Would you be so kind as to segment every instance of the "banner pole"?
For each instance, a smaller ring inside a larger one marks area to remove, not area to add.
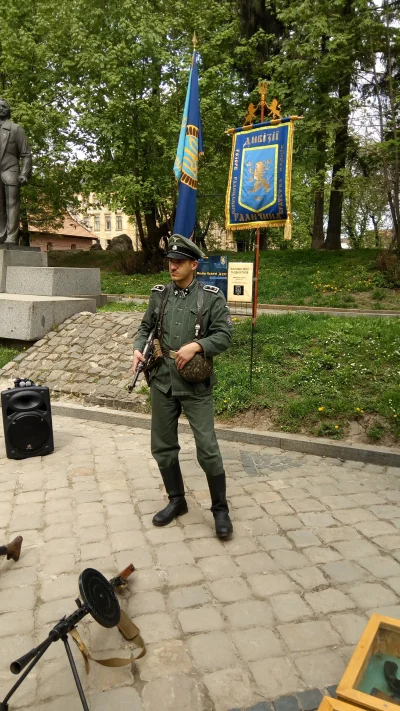
[[[254,334],[257,318],[258,290],[259,266],[260,244],[260,228],[256,228],[256,238],[253,275],[253,310],[252,317],[251,340],[250,369],[250,389],[252,389],[253,357],[254,345]],[[261,97],[260,101],[261,111],[261,122],[263,124],[266,101],[265,99],[268,88],[268,83],[264,81],[259,83],[258,88]]]

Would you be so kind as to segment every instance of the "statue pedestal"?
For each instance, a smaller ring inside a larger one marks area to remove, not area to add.
[[[16,245],[1,244],[0,249],[0,339],[34,341],[41,338],[66,319],[79,312],[96,312],[96,305],[101,305],[100,269],[48,267],[47,261],[48,255],[39,249]]]
[[[4,243],[0,244],[0,250],[15,251],[41,252],[40,247],[33,247],[22,245],[18,245],[7,243]]]

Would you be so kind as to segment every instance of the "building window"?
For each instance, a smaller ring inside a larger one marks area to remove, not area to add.
[[[76,250],[76,244],[71,244],[71,250]]]
[[[122,231],[123,227],[122,226],[122,216],[118,215],[116,219],[117,221],[117,229],[118,231]]]
[[[111,217],[110,215],[106,215],[105,218],[105,230],[107,231],[111,231]]]
[[[53,243],[51,242],[47,242],[47,251],[51,251],[53,248]]]
[[[95,215],[94,218],[94,230],[96,231],[100,231],[100,215]]]

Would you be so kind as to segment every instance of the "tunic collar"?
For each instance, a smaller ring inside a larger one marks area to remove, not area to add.
[[[188,287],[181,289],[174,284],[173,287],[173,292],[175,296],[183,299],[187,297],[194,289],[198,281],[194,278],[192,282],[190,283]]]

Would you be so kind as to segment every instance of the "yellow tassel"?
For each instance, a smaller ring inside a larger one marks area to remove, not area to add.
[[[285,223],[284,232],[284,240],[291,240],[292,238],[292,217],[290,213],[289,212]]]

